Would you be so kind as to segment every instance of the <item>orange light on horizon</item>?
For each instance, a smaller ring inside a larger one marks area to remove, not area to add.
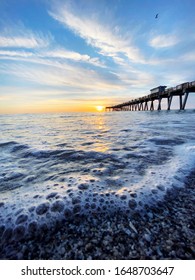
[[[102,112],[103,111],[105,107],[103,106],[98,105],[100,106],[95,106],[95,107],[98,112]]]

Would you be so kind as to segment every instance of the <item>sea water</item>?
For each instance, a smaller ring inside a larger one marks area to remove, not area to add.
[[[188,110],[184,111],[156,111],[88,113],[30,114],[6,115],[0,115],[0,230],[2,235],[9,228],[19,236],[27,234],[30,228],[34,230],[40,225],[45,224],[49,227],[66,220],[74,219],[75,215],[93,215],[99,213],[112,214],[116,212],[129,213],[138,210],[142,211],[146,205],[155,205],[158,201],[163,199],[167,189],[182,187],[186,176],[194,166],[195,160],[195,110]]]

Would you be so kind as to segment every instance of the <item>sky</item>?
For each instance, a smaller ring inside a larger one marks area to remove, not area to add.
[[[0,113],[72,112],[87,112],[94,111],[97,106],[106,106],[118,104],[150,93],[150,89],[160,85],[165,85],[169,87],[175,86],[184,82],[195,80],[195,19],[194,15],[195,5],[195,0],[78,0],[0,0]],[[187,105],[195,108],[195,93],[191,93]],[[180,101],[175,100],[176,104]]]

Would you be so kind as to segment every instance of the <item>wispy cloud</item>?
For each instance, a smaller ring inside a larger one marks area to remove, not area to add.
[[[54,50],[43,52],[45,53],[40,54],[40,56],[45,57],[55,58],[66,59],[81,62],[85,62],[91,64],[95,65],[93,66],[105,67],[105,65],[100,61],[98,57],[90,57],[89,55],[85,54],[81,54],[77,52],[67,50],[63,48],[54,49]]]
[[[33,56],[33,53],[31,52],[26,51],[22,50],[21,51],[13,50],[5,50],[0,49],[0,58],[2,58],[2,56],[5,58],[9,59],[11,57],[15,57],[17,59],[31,57]]]
[[[187,53],[182,56],[183,61],[185,61],[194,62],[195,60],[195,51],[191,51]]]
[[[90,90],[92,91],[110,89],[120,89],[123,87],[121,82],[116,75],[109,73],[104,75],[100,72],[94,70],[88,69],[83,68],[77,65],[71,65],[67,63],[63,62],[56,62],[49,60],[43,60],[43,64],[38,65],[40,66],[35,66],[27,64],[19,63],[15,64],[13,63],[8,66],[7,64],[1,64],[0,68],[0,72],[3,74],[12,75],[13,77],[17,77],[24,81],[27,81],[32,83],[39,84],[46,86],[50,86],[67,88],[68,87],[71,91],[76,89],[85,90]]]
[[[120,57],[120,54],[125,55],[128,60],[138,63],[144,63],[144,58],[140,52],[139,48],[134,45],[131,37],[126,34],[122,34],[120,27],[116,25],[114,26],[107,25],[101,22],[97,18],[94,14],[86,14],[77,9],[72,10],[70,6],[66,4],[62,4],[61,2],[57,4],[55,4],[49,12],[49,13],[53,18],[71,30],[77,35],[84,39],[88,44],[96,48],[101,55],[112,57]]]
[[[149,41],[149,45],[154,48],[167,48],[172,47],[176,45],[180,42],[180,40],[176,35],[168,34],[164,34],[156,36]]]
[[[57,58],[55,59],[68,60],[78,62],[83,62],[99,67],[105,67],[104,63],[97,57],[92,57],[86,54],[81,54],[77,52],[71,51],[59,46],[54,49],[53,46],[54,44],[57,45],[54,39],[50,34],[45,36],[41,34],[36,34],[29,30],[23,27],[21,32],[20,30],[20,35],[13,35],[13,30],[10,28],[3,31],[4,35],[0,37],[0,59],[22,60],[36,63],[45,64],[45,60],[52,59]]]
[[[10,49],[16,48],[33,49],[44,48],[51,44],[51,43],[53,39],[52,35],[50,33],[44,34],[42,32],[38,32],[32,31],[32,30],[25,27],[21,22],[17,23],[13,22],[15,23],[11,23],[0,30],[0,48],[12,48]]]
[[[15,24],[10,25],[1,29],[0,38],[0,59],[20,60],[27,61],[29,58],[29,62],[45,64],[44,60],[52,59],[63,60],[69,60],[74,62],[87,63],[99,67],[105,67],[104,63],[97,57],[93,57],[87,54],[81,54],[72,50],[68,50],[56,42],[55,38],[52,36],[50,32],[44,33],[40,31],[39,32],[35,32],[27,28],[20,22]]]
[[[5,48],[5,47],[16,48],[35,48],[46,47],[48,44],[48,40],[44,38],[42,38],[36,35],[30,34],[28,35],[30,36],[23,36],[25,37],[19,36],[15,36],[11,37],[7,36],[0,36],[0,47]]]
[[[98,67],[105,67],[104,63],[97,57],[90,57],[90,56],[86,54],[82,54],[64,49],[56,49],[54,50],[50,48],[51,50],[46,49],[45,51],[41,50],[37,51],[33,50],[31,51],[23,50],[1,49],[0,47],[0,59],[15,60],[22,61],[31,62],[39,64],[44,64],[56,65],[58,61],[64,61],[68,60],[70,61],[87,63]]]

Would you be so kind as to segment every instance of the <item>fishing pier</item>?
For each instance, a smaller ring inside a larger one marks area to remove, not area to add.
[[[191,81],[193,82],[189,82],[183,83],[174,87],[168,88],[166,87],[168,86],[159,86],[150,90],[151,94],[135,99],[131,100],[121,104],[119,104],[112,106],[106,107],[106,111],[134,111],[155,110],[154,102],[157,101],[157,104],[156,109],[161,111],[161,107],[162,99],[167,99],[167,110],[171,109],[172,100],[175,96],[179,98],[179,108],[180,110],[184,110],[185,108],[189,93],[191,92],[195,92],[195,81]]]

